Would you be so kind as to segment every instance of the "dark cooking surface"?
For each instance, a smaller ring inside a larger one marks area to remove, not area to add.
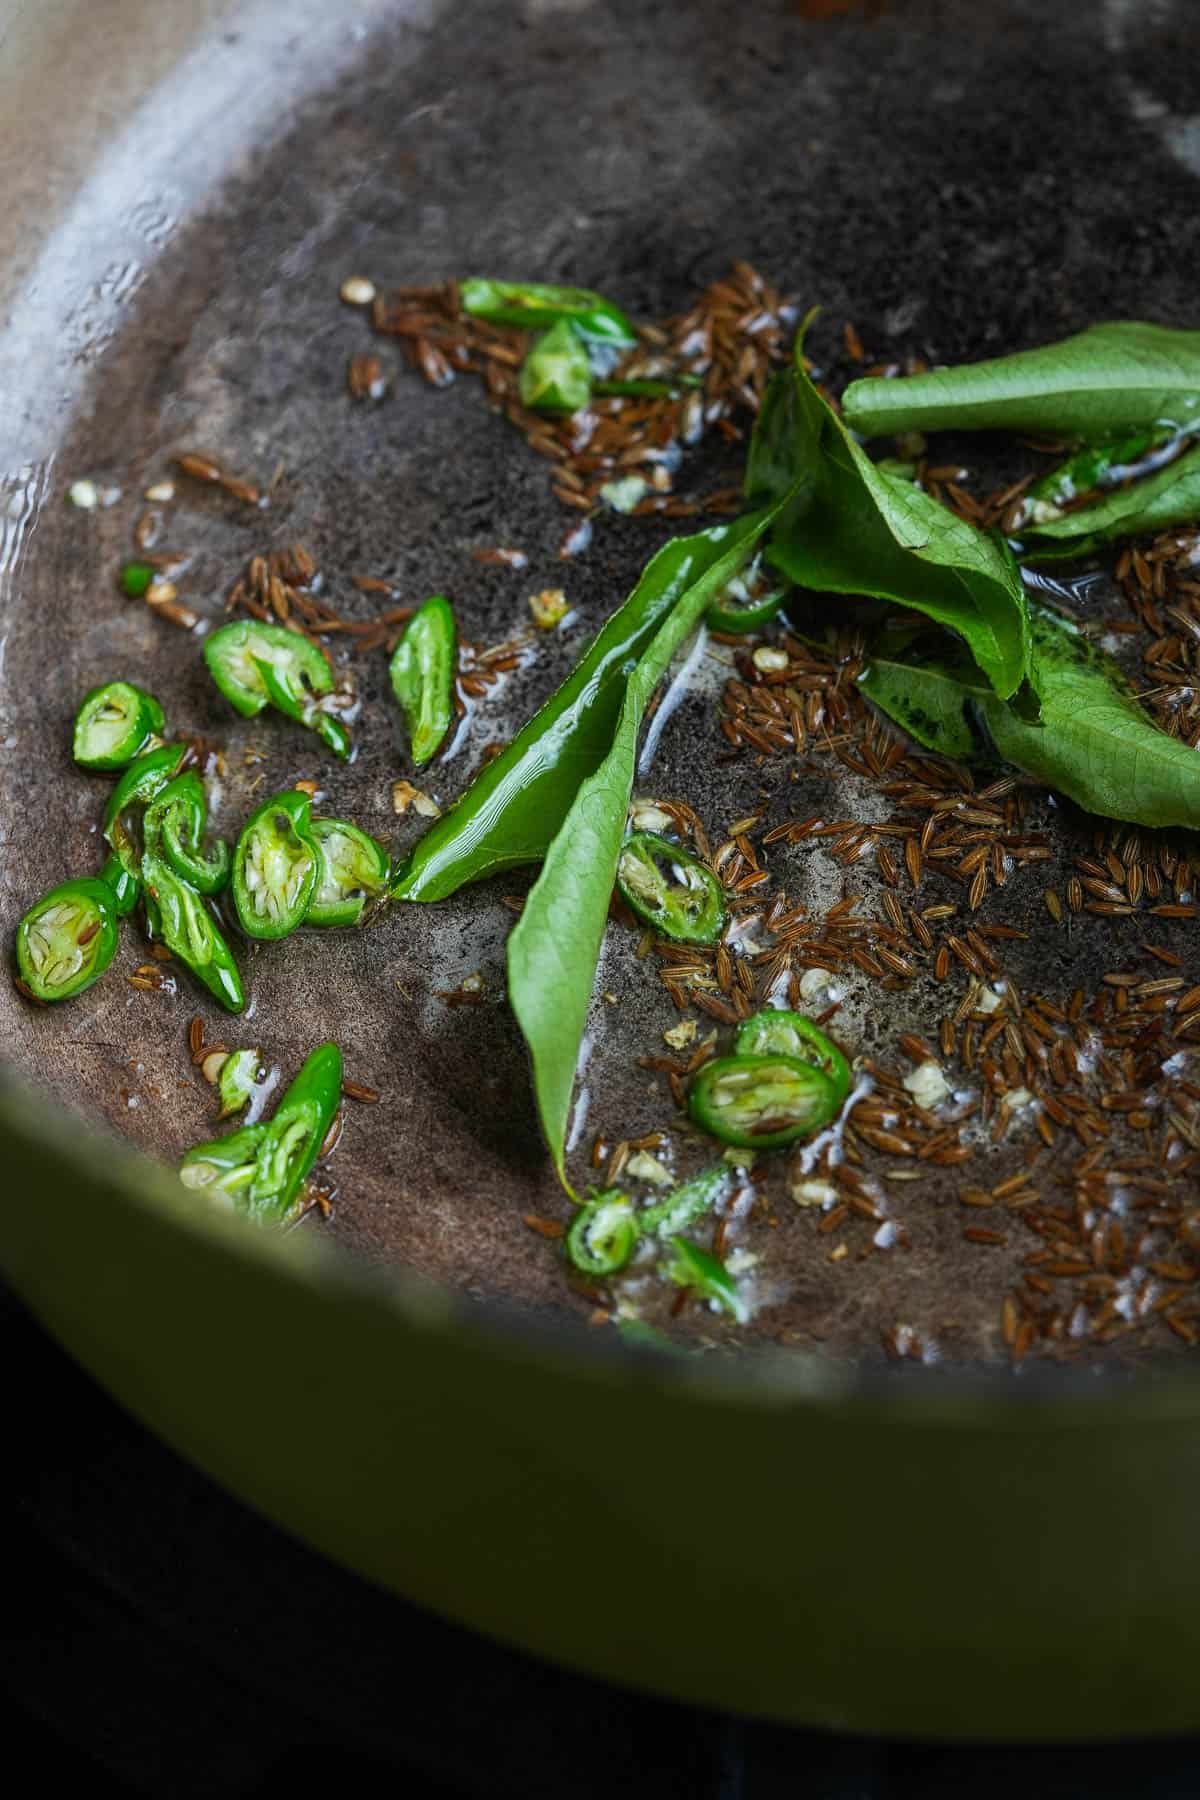
[[[1043,1800],[1181,1800],[1200,1788],[1200,1750],[1194,1741],[1091,1748],[903,1744],[751,1723],[642,1696],[564,1672],[461,1631],[373,1589],[284,1537],[173,1455],[115,1405],[0,1292],[0,1351],[22,1374],[7,1411],[7,1475],[0,1501],[5,1607],[0,1639],[0,1722],[9,1763],[85,1784],[95,1800],[142,1795],[183,1800],[285,1800],[312,1783],[358,1793],[401,1776],[404,1800],[656,1799],[684,1791],[696,1800],[783,1800],[801,1790],[819,1800],[956,1800],[967,1788],[981,1800],[1005,1800],[1026,1784]]]
[[[404,601],[447,590],[470,638],[493,643],[524,623],[527,592],[563,582],[581,622],[488,703],[465,749],[426,784],[452,798],[488,739],[506,735],[563,670],[663,534],[640,520],[603,523],[588,554],[565,565],[553,556],[565,522],[541,465],[485,407],[471,380],[437,394],[398,366],[393,396],[374,409],[346,397],[346,358],[372,341],[336,293],[345,274],[369,274],[382,288],[478,268],[600,285],[642,317],[678,308],[738,254],[827,313],[813,346],[828,357],[847,317],[873,346],[911,347],[936,360],[987,353],[1130,312],[1195,323],[1196,185],[1133,114],[1115,56],[1089,10],[1021,4],[866,8],[818,22],[826,6],[750,8],[610,5],[446,8],[412,61],[408,27],[364,46],[359,75],[301,114],[283,144],[231,180],[216,211],[185,230],[151,272],[53,472],[56,495],[83,474],[122,485],[121,502],[89,516],[52,502],[25,565],[4,664],[4,830],[3,929],[53,880],[94,867],[105,784],[69,769],[65,726],[83,689],[120,672],[151,682],[174,723],[224,741],[230,753],[216,827],[233,833],[249,809],[251,780],[319,779],[325,806],[401,844],[420,824],[391,816],[389,782],[405,768],[381,655],[354,664],[365,706],[351,769],[278,720],[235,721],[204,675],[196,642],[112,591],[143,489],[181,448],[208,448],[240,474],[281,481],[265,513],[181,485],[164,542],[196,554],[181,595],[209,616],[250,552],[300,539],[314,552],[338,608],[369,617],[375,602],[350,588],[353,573],[392,577]],[[462,1286],[574,1311],[553,1254],[518,1215],[562,1211],[539,1148],[517,1031],[499,996],[509,877],[438,909],[401,908],[362,936],[309,934],[246,957],[254,1017],[227,1026],[182,975],[177,994],[135,992],[124,980],[145,952],[130,929],[108,979],[71,1007],[34,1013],[3,988],[3,1045],[55,1093],[169,1157],[211,1129],[214,1105],[185,1060],[186,1021],[200,1010],[211,1036],[259,1043],[290,1072],[320,1036],[343,1044],[349,1076],[383,1090],[379,1108],[353,1108],[331,1171],[340,1181],[335,1231],[359,1252],[402,1260]],[[880,1327],[905,1320],[957,1358],[995,1353],[1001,1298],[1024,1244],[982,1254],[962,1243],[953,1182],[929,1180],[892,1203],[912,1247],[831,1268],[811,1216],[788,1211],[769,1242],[769,1274],[791,1288],[760,1327],[877,1355]],[[604,1017],[588,1073],[594,1127],[629,1134],[668,1122],[669,1101],[630,1060],[656,1048],[673,1014],[624,933],[612,931],[601,984],[620,995],[619,1017]],[[1061,987],[1108,964],[1120,931],[1047,938],[1037,878],[1011,888],[1001,917],[1035,933],[1008,961],[1019,985]],[[650,785],[668,794],[716,735],[711,698],[676,715]],[[898,1020],[868,990],[847,1041],[855,1051],[893,1042]],[[471,561],[471,546],[520,544],[532,560],[519,576]],[[834,900],[843,877],[813,852],[788,879]],[[927,1032],[944,1009],[942,994],[916,985],[899,1025]],[[481,970],[489,1003],[451,1011],[435,994]],[[788,791],[792,816],[830,804],[825,772]],[[705,817],[717,822],[755,790],[726,773]],[[1019,1165],[1019,1142],[991,1160],[992,1181]],[[1069,822],[1057,840],[1068,858],[1085,840]],[[872,893],[876,877],[855,869],[845,887]],[[243,769],[248,745],[267,760]]]

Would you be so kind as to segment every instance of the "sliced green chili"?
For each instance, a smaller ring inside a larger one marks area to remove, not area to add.
[[[393,692],[403,711],[409,732],[412,760],[418,767],[428,761],[445,737],[453,718],[453,686],[456,656],[456,629],[453,611],[447,598],[436,594],[425,601],[410,620],[392,655],[389,670]]]
[[[21,917],[16,936],[16,958],[20,977],[35,998],[52,1003],[82,992],[104,972],[114,956],[118,937],[117,912],[111,887],[95,877],[64,882],[49,891]]]
[[[238,1128],[218,1139],[195,1146],[184,1155],[179,1175],[186,1186],[204,1189],[214,1196],[219,1195],[240,1206],[246,1190],[254,1181],[258,1153],[266,1128],[262,1123]]]
[[[282,1224],[289,1217],[302,1185],[320,1153],[341,1101],[342,1057],[336,1043],[319,1045],[307,1058],[269,1122],[243,1127],[217,1140],[194,1147],[184,1157],[179,1173],[185,1184],[224,1197],[257,1222]]]
[[[104,816],[103,835],[128,875],[140,880],[143,848],[143,823],[145,810],[181,769],[188,754],[186,745],[163,745],[139,757],[124,771],[113,790]]]
[[[676,1187],[662,1200],[643,1210],[637,1217],[641,1233],[668,1236],[680,1232],[708,1212],[725,1194],[733,1182],[733,1173],[728,1164],[722,1162],[701,1171]]]
[[[586,341],[620,352],[633,347],[637,341],[635,330],[623,311],[594,291],[536,283],[516,283],[471,277],[460,283],[459,294],[463,311],[493,323],[545,330],[568,321]]]
[[[689,1113],[698,1126],[731,1145],[759,1149],[776,1148],[819,1129],[835,1117],[840,1107],[833,1083],[816,1066],[787,1056],[774,1054],[720,1058],[704,1064],[694,1079],[689,1094]]]
[[[610,1190],[584,1202],[566,1233],[565,1247],[567,1258],[578,1271],[591,1277],[605,1277],[617,1273],[629,1262],[638,1241],[639,1227],[637,1215],[629,1198],[616,1190]]]
[[[386,893],[391,871],[390,857],[382,845],[354,824],[332,819],[313,819],[311,828],[320,856],[319,871],[304,923],[315,926],[358,926],[370,902]]]
[[[233,856],[232,891],[239,922],[250,937],[276,941],[291,933],[303,920],[311,902],[320,869],[321,855],[312,831],[309,796],[293,788],[272,796],[255,811],[241,833]]]
[[[74,724],[73,755],[79,765],[92,770],[111,771],[122,769],[147,750],[164,725],[164,715],[160,704],[151,694],[129,682],[115,681],[93,688],[80,704]]]
[[[143,858],[143,879],[147,897],[147,918],[151,935],[162,940],[175,957],[190,970],[228,1011],[241,1012],[246,1002],[239,970],[228,943],[203,897],[174,871],[162,855],[148,849]]]
[[[725,926],[728,914],[723,891],[717,878],[696,856],[657,834],[637,831],[623,845],[617,871],[617,886],[623,897],[638,916],[666,936],[677,941],[706,944],[716,942]]]
[[[334,688],[333,672],[323,651],[311,641],[283,627],[254,620],[238,620],[219,629],[205,641],[204,659],[220,691],[244,717],[257,716],[269,703],[286,716],[314,731],[342,758],[349,754],[350,738],[345,725],[321,704]]]
[[[129,598],[143,598],[156,577],[157,571],[153,564],[143,561],[134,560],[126,563],[122,566],[119,579],[122,590]]]
[[[669,1278],[678,1285],[693,1290],[704,1298],[714,1302],[741,1323],[747,1322],[748,1310],[738,1293],[734,1279],[721,1261],[689,1240],[678,1236],[670,1239],[674,1256],[666,1271]]]
[[[851,1074],[846,1057],[825,1033],[806,1016],[795,1011],[767,1008],[744,1020],[736,1032],[734,1048],[737,1056],[784,1056],[817,1067],[832,1084],[839,1109],[850,1092]]]
[[[777,616],[790,590],[790,584],[777,582],[769,586],[756,576],[751,579],[736,577],[706,610],[705,621],[710,629],[723,633],[742,634],[758,631]]]
[[[570,322],[563,320],[535,341],[522,364],[519,379],[519,395],[522,405],[531,410],[573,413],[587,407],[591,392],[591,368],[586,345]]]
[[[244,1108],[252,1097],[259,1078],[261,1063],[261,1052],[256,1048],[240,1048],[230,1053],[220,1068],[218,1079],[218,1092],[221,1102],[221,1118],[231,1117]]]
[[[112,852],[107,859],[99,877],[110,889],[118,916],[126,916],[134,910],[142,891],[140,878],[132,874],[124,867],[119,856]]]
[[[177,776],[163,788],[146,809],[143,826],[145,848],[162,857],[178,876],[202,895],[217,894],[228,882],[231,858],[228,844],[219,839],[207,856],[201,848],[207,818],[207,796],[203,780],[196,770],[190,769]]]
[[[341,719],[327,709],[321,700],[314,701],[307,697],[299,697],[289,677],[273,663],[265,660],[257,660],[257,666],[269,700],[277,711],[310,729],[340,758],[347,759],[352,745],[349,730]]]

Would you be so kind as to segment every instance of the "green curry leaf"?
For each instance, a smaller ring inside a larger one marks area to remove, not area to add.
[[[938,369],[899,379],[868,378],[850,384],[842,400],[847,425],[862,436],[942,429],[1000,429],[1061,434],[1086,441],[1100,441],[1138,428],[1167,425],[1189,430],[1200,413],[1200,331],[1175,329],[1137,321],[1101,323],[1059,342],[989,360]]]
[[[953,647],[945,641],[943,658],[884,656],[866,669],[859,682],[867,696],[927,747],[956,758],[979,752],[989,741],[997,757],[1061,792],[1092,813],[1154,827],[1200,827],[1200,752],[1160,730],[1136,701],[1115,662],[1088,643],[1076,627],[1046,609],[1034,608],[1032,684],[1041,703],[1040,723],[1030,723],[988,691],[978,671],[955,661]],[[971,734],[971,723],[980,728],[980,739]]]
[[[635,770],[639,732],[647,704],[679,645],[699,624],[707,606],[750,556],[778,509],[771,508],[742,520],[676,541],[671,547],[684,555],[691,578],[630,675],[609,753],[579,786],[566,817],[546,852],[543,868],[508,939],[509,999],[530,1050],[539,1117],[560,1179],[566,1187],[564,1144],[579,1051],[587,1020],[595,972],[624,834]]]
[[[999,537],[982,534],[916,486],[874,465],[814,386],[802,367],[798,340],[796,366],[777,377],[765,401],[748,460],[745,487],[751,501],[777,497],[791,479],[797,494],[773,536],[766,558],[798,585],[816,590],[897,601],[960,633],[996,691],[1006,697],[1020,687],[1028,666],[1028,617],[1020,575],[1009,548]]]
[[[1041,553],[1083,556],[1103,543],[1200,522],[1200,445],[1154,473],[1040,525],[1030,524],[1019,528],[1030,560],[1037,561]]]
[[[913,662],[900,653],[894,655],[872,651],[868,664],[857,679],[865,695],[919,744],[949,759],[976,762],[981,756],[980,738],[972,722],[972,706],[986,690],[976,671],[975,684],[970,684],[970,671],[930,661]],[[943,648],[953,654],[948,639]]]
[[[540,861],[565,820],[580,784],[600,766],[612,743],[629,675],[677,604],[708,566],[723,559],[727,546],[722,536],[704,532],[668,542],[647,564],[632,593],[610,617],[576,667],[499,756],[485,766],[458,801],[422,837],[396,875],[393,897],[418,901],[442,900],[464,885],[513,867]]]

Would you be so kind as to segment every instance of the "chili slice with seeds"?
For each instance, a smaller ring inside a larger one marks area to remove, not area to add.
[[[184,1156],[179,1175],[184,1184],[223,1198],[260,1223],[284,1224],[293,1210],[302,1185],[318,1157],[340,1105],[343,1068],[341,1051],[330,1041],[316,1048],[304,1062],[269,1122],[240,1128],[224,1137],[195,1147]]]
[[[617,1273],[629,1262],[638,1241],[639,1222],[630,1199],[615,1188],[585,1201],[568,1229],[565,1240],[565,1251],[568,1261],[580,1272],[591,1277],[605,1277]]]
[[[303,923],[314,926],[356,926],[361,922],[369,903],[387,893],[392,861],[383,846],[356,825],[333,819],[312,820],[312,832],[320,857],[318,876]]]
[[[814,1065],[774,1053],[766,1056],[735,1056],[716,1059],[702,1066],[692,1082],[688,1104],[691,1117],[703,1129],[731,1145],[760,1149],[776,1148],[819,1129],[835,1117],[840,1107],[833,1083]]]
[[[311,903],[320,870],[321,855],[312,831],[310,797],[293,789],[272,796],[255,811],[239,837],[233,860],[232,891],[239,922],[250,937],[271,942],[285,937],[303,921]]]
[[[314,731],[342,758],[349,754],[350,740],[345,725],[322,707],[321,700],[333,692],[333,673],[323,650],[295,631],[256,620],[237,620],[217,630],[205,641],[204,659],[220,691],[243,717],[256,717],[269,703],[286,716]]]
[[[850,1091],[851,1077],[849,1065],[843,1053],[811,1019],[795,1011],[767,1008],[745,1020],[735,1034],[734,1051],[737,1056],[781,1055],[817,1067],[831,1082],[840,1108]]]
[[[73,734],[73,757],[81,767],[99,771],[115,771],[126,767],[149,748],[164,726],[163,709],[155,697],[134,684],[123,680],[99,685],[84,696],[76,715]]]
[[[519,375],[519,395],[522,405],[530,410],[573,413],[583,409],[588,405],[591,389],[591,369],[586,346],[569,321],[563,320],[537,339],[525,359]]]
[[[241,1012],[245,1005],[244,989],[233,954],[205,901],[157,852],[148,849],[143,858],[143,879],[146,895],[146,913],[150,934],[164,942],[173,955],[186,965],[229,1012]]]
[[[179,878],[203,895],[216,894],[228,883],[231,857],[228,844],[219,839],[207,856],[201,849],[207,817],[207,797],[203,780],[193,768],[177,776],[163,788],[147,808],[143,823],[144,842],[147,850],[162,857]]]
[[[21,917],[16,936],[16,958],[20,977],[37,1000],[53,1002],[69,998],[90,986],[112,962],[118,935],[116,904],[110,886],[94,877],[64,882],[49,891]]]
[[[715,876],[696,856],[656,834],[638,831],[625,841],[618,864],[617,886],[623,898],[639,917],[675,941],[707,944],[715,942],[724,929],[728,915],[723,892]]]

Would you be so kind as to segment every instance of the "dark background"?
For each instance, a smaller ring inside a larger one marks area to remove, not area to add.
[[[130,1795],[283,1799],[305,1778],[365,1789],[398,1778],[407,1799],[604,1800],[685,1794],[692,1800],[770,1800],[799,1793],[822,1800],[1004,1800],[1025,1789],[1041,1800],[1177,1800],[1200,1794],[1200,1746],[1192,1741],[1112,1747],[1030,1749],[893,1744],[737,1721],[608,1687],[546,1666],[447,1625],[373,1589],[276,1531],[171,1453],[122,1411],[0,1289],[0,1360],[5,1376],[5,1472],[0,1487],[0,1741],[7,1767],[39,1770],[39,1785],[82,1781],[88,1800]]]

